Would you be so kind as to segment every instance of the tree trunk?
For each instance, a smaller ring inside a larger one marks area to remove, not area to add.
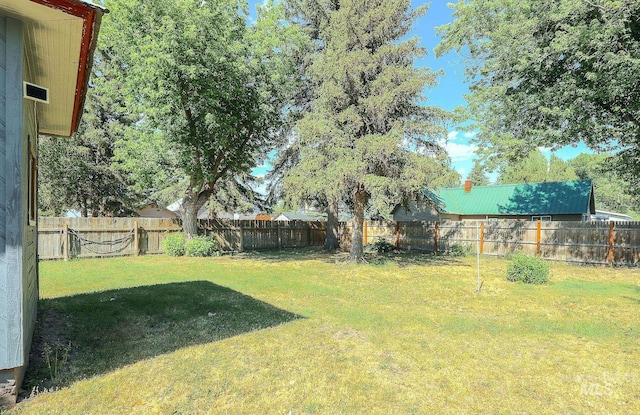
[[[200,209],[206,202],[208,196],[206,197],[201,193],[188,192],[185,193],[181,206],[182,214],[182,227],[186,239],[192,239],[193,237],[198,235],[197,216]]]
[[[328,201],[327,214],[327,223],[325,245],[325,249],[330,252],[334,252],[335,250],[339,248],[339,234],[338,201],[330,198]]]
[[[83,199],[81,202],[81,216],[85,218],[88,217],[88,204],[86,199]]]
[[[367,200],[367,196],[364,184],[358,184],[353,196],[354,206],[354,215],[352,224],[353,228],[351,242],[351,247],[349,259],[350,262],[364,262],[363,247],[363,235],[364,213]]]

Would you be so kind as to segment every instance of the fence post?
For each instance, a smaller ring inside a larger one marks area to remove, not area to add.
[[[484,236],[485,224],[483,221],[480,225],[479,247],[479,253],[482,254],[483,254],[484,244]]]
[[[399,249],[400,247],[400,232],[399,230],[400,226],[398,221],[396,221],[395,230],[395,245],[396,249]]]
[[[364,221],[363,232],[363,245],[366,245],[368,241],[368,230],[367,221]]]
[[[611,221],[609,224],[609,239],[608,243],[607,262],[611,265],[613,264],[614,260],[614,255],[615,233],[615,222]]]
[[[243,223],[242,221],[238,221],[238,225],[239,237],[238,236],[239,244],[239,251],[242,252],[243,252],[244,248],[244,234],[242,224]]]
[[[139,254],[139,232],[138,221],[134,221],[133,236],[133,256],[138,256]]]
[[[438,252],[438,241],[439,225],[438,221],[435,221],[434,224],[434,253],[437,254]]]
[[[278,249],[282,250],[282,234],[281,221],[277,221],[277,233],[278,245]]]
[[[541,220],[537,220],[536,239],[536,253],[537,257],[541,257]]]
[[[65,261],[68,261],[70,258],[70,242],[69,229],[68,224],[64,224],[63,235],[64,239],[63,242],[63,256]]]

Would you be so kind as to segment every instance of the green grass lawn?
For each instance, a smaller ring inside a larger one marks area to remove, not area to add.
[[[33,387],[40,391],[11,410],[11,414],[413,414],[640,414],[640,271],[636,269],[581,267],[552,263],[550,283],[539,287],[505,281],[508,260],[482,258],[483,291],[476,293],[475,258],[451,259],[427,256],[392,256],[363,265],[345,264],[342,257],[312,251],[218,256],[210,259],[170,258],[164,256],[40,263],[41,314],[35,344],[53,364],[47,365],[42,352],[37,352],[26,382],[28,394]]]

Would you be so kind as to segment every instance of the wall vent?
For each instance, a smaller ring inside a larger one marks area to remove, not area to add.
[[[34,101],[43,103],[48,104],[49,102],[49,91],[47,88],[30,83],[26,82],[23,82],[23,97]]]

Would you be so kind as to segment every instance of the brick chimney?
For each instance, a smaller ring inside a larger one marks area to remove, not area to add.
[[[465,179],[464,188],[466,193],[470,192],[472,188],[473,184],[471,180],[467,179],[466,181]]]

